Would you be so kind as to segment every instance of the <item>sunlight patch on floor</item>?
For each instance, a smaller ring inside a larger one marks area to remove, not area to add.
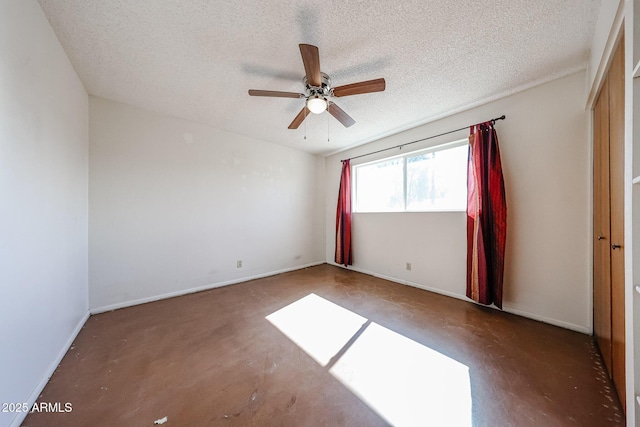
[[[340,351],[354,334],[360,329],[367,319],[312,293],[301,299],[265,317],[270,322],[322,366],[326,366],[334,355]]]
[[[332,375],[389,423],[395,426],[449,426],[472,427],[472,402],[469,370],[467,366],[438,352],[314,294],[311,294],[265,317],[275,326],[321,365],[327,368]]]
[[[386,420],[396,426],[472,426],[470,381],[468,367],[442,354],[373,322],[337,362],[330,370],[331,374]]]

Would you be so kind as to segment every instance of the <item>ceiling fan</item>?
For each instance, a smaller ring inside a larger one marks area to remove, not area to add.
[[[327,111],[347,128],[351,126],[356,122],[332,101],[327,98],[332,97],[340,97],[381,91],[385,91],[385,82],[384,78],[375,79],[336,87],[332,87],[330,77],[321,71],[318,48],[312,45],[300,44],[299,46],[306,74],[303,78],[304,93],[287,92],[249,89],[249,96],[281,97],[288,98],[305,98],[305,105],[287,128],[292,129],[297,129],[307,116],[309,112],[317,114]]]

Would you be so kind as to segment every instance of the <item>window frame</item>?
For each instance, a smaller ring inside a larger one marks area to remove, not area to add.
[[[407,187],[407,158],[416,157],[426,153],[437,152],[469,145],[469,139],[465,138],[450,142],[436,145],[397,155],[377,159],[372,161],[360,163],[356,165],[351,165],[351,174],[352,180],[351,185],[352,189],[351,194],[351,202],[353,208],[352,213],[415,213],[438,212],[465,212],[467,207],[459,209],[431,209],[425,210],[415,209],[407,210],[407,203],[408,192]],[[403,187],[402,208],[395,210],[379,210],[375,211],[358,209],[357,202],[357,191],[358,187],[357,182],[357,169],[361,167],[368,166],[392,160],[402,158]]]

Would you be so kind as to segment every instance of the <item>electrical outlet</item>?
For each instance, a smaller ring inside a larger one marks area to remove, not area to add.
[[[409,262],[407,262],[406,265],[406,269],[407,271],[411,271],[412,267],[411,263]]]
[[[237,263],[237,268],[242,268],[243,264],[242,260],[238,260]]]

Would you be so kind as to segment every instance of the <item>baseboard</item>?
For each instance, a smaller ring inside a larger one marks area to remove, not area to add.
[[[29,397],[26,401],[31,409],[40,395],[71,346],[84,325],[88,319],[90,315],[89,311],[87,311],[77,325],[71,335],[45,373],[45,375],[36,386]],[[18,412],[9,425],[11,427],[19,427],[22,423],[28,414],[27,412]]]
[[[92,315],[151,302],[167,299],[217,288],[231,285],[262,278],[315,266],[325,264],[324,260],[299,266],[263,273],[256,275],[206,285],[199,287],[191,288],[138,299],[90,309],[90,314]]]
[[[572,323],[559,320],[539,315],[514,308],[506,307],[503,311],[513,314],[532,319],[538,321],[567,329],[576,331],[584,334],[591,335],[592,333],[589,327],[577,325]]]
[[[413,287],[454,298],[485,307],[496,309],[498,308],[494,306],[486,306],[471,300],[464,295],[444,290],[397,278],[350,266],[347,269],[344,265],[340,265],[333,262],[326,263],[345,269],[354,271],[397,283]],[[502,311],[512,314],[549,324],[571,330],[586,334],[591,334],[591,330],[587,327],[539,315],[525,311],[509,307],[503,305]]]

